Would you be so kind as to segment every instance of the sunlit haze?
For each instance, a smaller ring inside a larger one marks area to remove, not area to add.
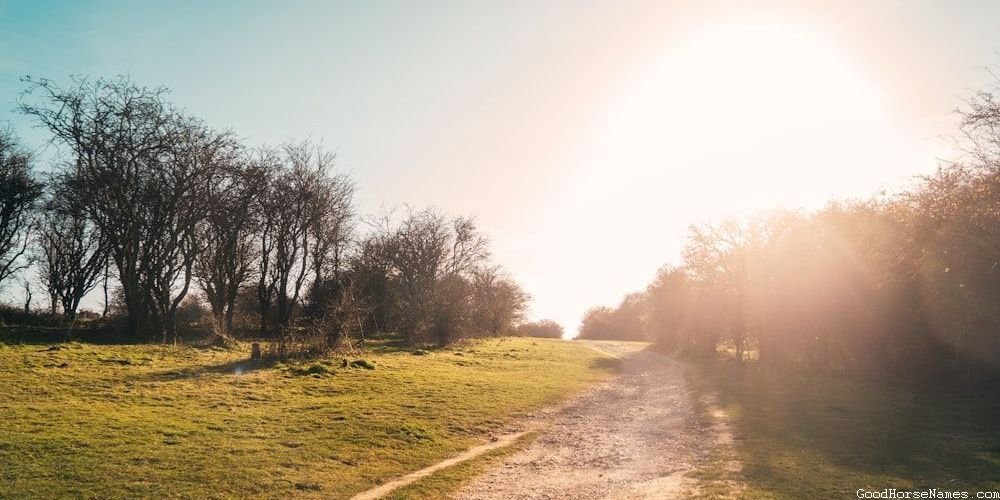
[[[275,144],[292,137],[310,137],[337,151],[337,164],[356,178],[362,213],[378,213],[384,207],[433,205],[451,214],[475,216],[492,241],[496,257],[533,297],[531,316],[556,319],[573,334],[585,309],[597,304],[613,305],[627,292],[645,287],[658,267],[676,260],[689,225],[776,207],[815,209],[833,198],[862,197],[904,186],[912,176],[931,171],[949,151],[957,102],[988,78],[982,66],[996,62],[995,23],[1000,4],[992,2],[858,2],[842,7],[830,2],[761,2],[751,9],[742,2],[715,2],[699,8],[691,2],[324,2],[219,2],[162,8],[104,1],[93,5],[0,1],[0,95],[17,96],[23,74],[62,80],[75,73],[99,77],[126,73],[138,83],[169,86],[173,100],[216,126],[236,130],[251,144]],[[42,151],[44,134],[29,131],[29,120],[12,112],[13,102],[0,106],[0,122],[11,121],[32,146]]]

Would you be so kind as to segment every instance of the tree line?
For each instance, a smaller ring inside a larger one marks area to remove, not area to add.
[[[761,366],[894,378],[959,381],[982,385],[997,380],[1000,365],[1000,94],[996,85],[974,95],[961,110],[960,160],[942,164],[935,174],[919,178],[912,187],[898,194],[878,196],[867,200],[834,202],[816,212],[778,211],[691,228],[680,265],[663,267],[646,290],[626,296],[617,308],[593,308],[584,316],[580,337],[649,339],[672,351],[690,355],[714,355],[721,350],[741,361],[754,359]]]
[[[501,268],[490,262],[490,245],[472,218],[451,217],[433,209],[409,209],[366,218],[356,214],[353,179],[334,170],[335,155],[311,141],[292,141],[277,147],[249,147],[230,131],[215,130],[169,101],[167,88],[141,86],[126,78],[92,80],[78,77],[66,88],[49,79],[27,77],[17,108],[48,132],[58,151],[43,174],[12,131],[0,132],[0,286],[9,285],[13,277],[35,268],[38,282],[49,293],[50,314],[73,322],[84,297],[101,286],[105,297],[105,313],[122,317],[120,328],[130,335],[167,342],[178,340],[180,311],[192,303],[207,305],[207,321],[217,337],[250,336],[288,341],[304,334],[329,346],[373,332],[395,332],[408,342],[447,344],[464,337],[510,333],[522,319],[530,296]]]

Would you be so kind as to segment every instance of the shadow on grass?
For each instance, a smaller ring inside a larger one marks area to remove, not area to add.
[[[279,365],[287,364],[293,374],[301,375],[324,374],[330,373],[337,368],[362,368],[373,369],[371,364],[364,358],[350,360],[354,357],[349,353],[333,351],[308,354],[300,354],[282,358],[265,354],[262,359],[252,360],[245,358],[212,365],[200,365],[145,374],[138,378],[144,381],[172,381],[192,379],[206,376],[221,375],[242,375],[262,370],[275,368]]]
[[[853,495],[857,489],[918,488],[993,490],[1000,488],[1000,406],[991,400],[945,393],[919,393],[838,379],[763,372],[731,364],[714,363],[698,368],[692,384],[697,401],[711,400],[727,419],[735,438],[736,451],[743,465],[742,478],[750,487],[749,496],[775,496],[782,498]],[[707,405],[702,405],[703,414],[710,411]]]
[[[278,364],[278,360],[262,360],[254,361],[243,359],[215,365],[198,366],[146,374],[140,377],[143,381],[171,381],[192,379],[209,375],[240,375],[271,368]]]
[[[594,359],[591,363],[589,367],[614,373],[621,373],[624,369],[623,359],[606,357]]]
[[[432,343],[411,343],[402,337],[387,335],[382,337],[366,339],[363,349],[374,353],[383,354],[399,353],[422,354],[433,352],[444,351],[464,347],[463,341],[459,341],[451,345],[443,347]]]
[[[64,326],[18,325],[0,326],[0,343],[24,345],[48,345],[69,342],[76,342],[97,345],[140,345],[158,343],[162,339],[131,334],[109,324],[87,324],[82,325]],[[179,335],[179,341],[184,344],[197,347],[206,345],[213,335],[207,330],[193,330],[184,332]]]
[[[382,353],[387,353],[411,351],[417,349],[408,343],[404,339],[395,337],[383,337],[381,338],[376,338],[366,339],[364,346],[365,350],[370,350]]]
[[[98,345],[133,345],[149,343],[149,339],[138,339],[125,336],[108,327],[26,326],[2,326],[0,330],[0,342],[10,344],[33,345],[44,345],[55,344],[72,341]]]

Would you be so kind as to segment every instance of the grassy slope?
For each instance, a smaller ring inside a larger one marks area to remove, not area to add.
[[[568,394],[608,375],[598,353],[574,343],[529,339],[485,340],[457,349],[416,356],[406,352],[371,354],[376,370],[341,368],[338,361],[328,361],[329,374],[297,376],[286,366],[244,371],[238,362],[247,353],[158,346],[103,346],[68,344],[50,352],[40,345],[0,345],[0,496],[173,497],[296,496],[344,497],[433,463],[479,442],[507,421]]]
[[[1000,407],[997,402],[953,394],[917,393],[842,380],[767,375],[720,364],[704,368],[693,381],[699,392],[714,395],[733,433],[735,456],[744,466],[735,479],[748,487],[739,498],[854,498],[857,488],[880,491],[885,488],[984,491],[1000,490]],[[714,462],[695,476],[707,480],[706,497],[732,495],[732,474],[725,471],[725,456],[719,454]]]

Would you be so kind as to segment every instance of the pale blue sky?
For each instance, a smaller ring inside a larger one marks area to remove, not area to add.
[[[829,197],[867,194],[933,167],[933,157],[943,151],[935,138],[950,132],[959,98],[986,81],[983,65],[1000,63],[1000,2],[887,1],[875,2],[650,2],[637,1],[265,2],[0,1],[0,122],[9,121],[34,148],[44,139],[11,111],[25,73],[65,82],[69,75],[111,76],[126,73],[140,83],[171,87],[174,100],[216,127],[233,129],[253,145],[309,136],[338,151],[339,165],[356,177],[363,212],[406,203],[476,216],[494,240],[498,259],[536,296],[534,314],[557,319],[572,331],[585,307],[615,302],[623,293],[644,286],[658,266],[675,260],[688,224],[775,205],[816,207]],[[716,110],[716,95],[734,99]],[[699,122],[707,114],[718,122]]]

